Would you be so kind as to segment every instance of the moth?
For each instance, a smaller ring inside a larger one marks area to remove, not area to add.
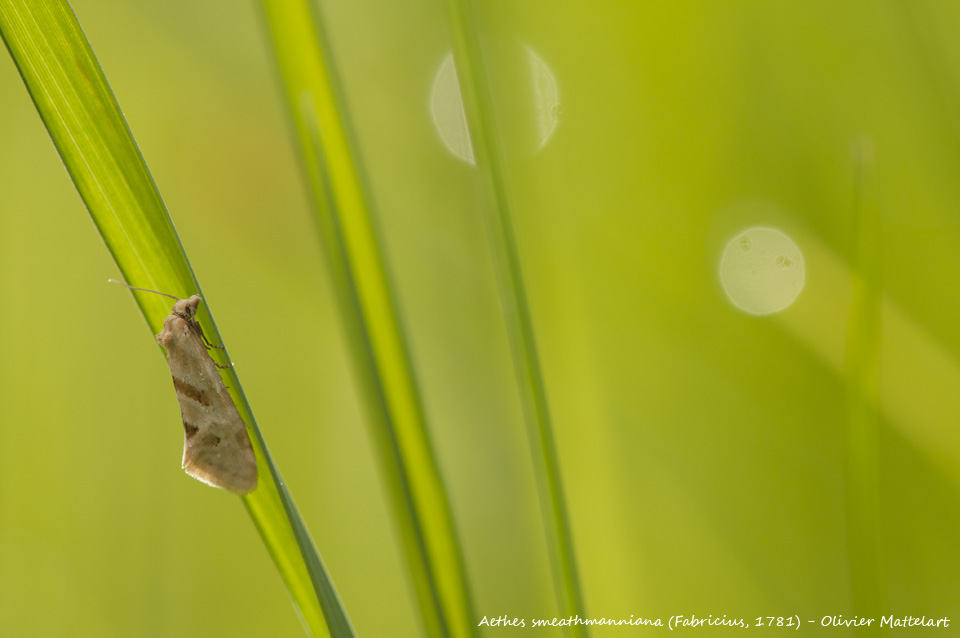
[[[156,339],[166,350],[184,427],[184,446],[182,468],[191,476],[209,485],[241,495],[249,493],[257,487],[258,477],[255,455],[243,421],[218,371],[222,367],[215,363],[208,351],[209,347],[224,349],[208,342],[195,316],[202,299],[198,294],[185,299],[152,290],[133,287],[118,281],[110,280],[132,289],[164,295],[177,300]]]

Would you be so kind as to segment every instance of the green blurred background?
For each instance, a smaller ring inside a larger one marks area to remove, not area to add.
[[[851,329],[851,264],[863,221],[857,222],[857,188],[869,191],[877,257],[865,275],[884,292],[868,323],[879,321],[879,521],[888,615],[960,616],[960,429],[960,294],[960,5],[948,2],[821,2],[796,3],[485,3],[481,26],[488,38],[493,77],[512,87],[522,77],[511,57],[525,44],[551,69],[559,98],[556,129],[537,153],[519,143],[509,166],[514,219],[553,416],[588,616],[726,615],[732,617],[862,615],[852,604],[845,479],[851,377],[844,360]],[[179,470],[182,440],[177,403],[163,359],[127,293],[105,281],[118,273],[65,172],[9,57],[0,68],[0,636],[295,636],[303,633],[281,581],[239,501],[200,485]],[[253,3],[73,0],[75,8],[171,212],[271,448],[361,636],[419,636],[420,629],[371,451],[259,14]],[[461,532],[479,620],[482,616],[553,617],[555,606],[529,454],[472,169],[446,149],[429,108],[435,77],[451,47],[439,3],[321,2],[360,142],[441,465]],[[793,306],[762,318],[741,312],[726,299],[717,272],[729,239],[750,226],[772,226],[791,236],[804,255],[807,284]],[[501,118],[513,140],[537,126],[528,103],[500,94]],[[632,635],[620,627],[596,635]]]

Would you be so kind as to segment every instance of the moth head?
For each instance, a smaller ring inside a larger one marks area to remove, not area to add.
[[[173,314],[176,314],[189,322],[193,322],[195,317],[198,306],[202,299],[199,295],[194,295],[187,299],[182,299],[177,301],[174,305],[172,309]]]

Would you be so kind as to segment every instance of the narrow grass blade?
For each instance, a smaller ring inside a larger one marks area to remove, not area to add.
[[[474,17],[471,0],[446,0],[453,42],[455,64],[475,161],[478,168],[484,197],[483,208],[521,399],[525,415],[554,577],[554,583],[561,616],[585,616],[552,428],[545,388],[512,225],[503,151],[498,140],[492,98],[487,88],[491,83],[481,52],[477,21]],[[587,636],[585,625],[572,625],[566,632],[573,636]]]
[[[855,247],[852,261],[853,293],[848,330],[846,364],[848,419],[846,458],[846,485],[847,535],[853,610],[862,617],[876,617],[887,610],[885,564],[881,534],[879,480],[879,361],[882,305],[880,281],[880,224],[873,164],[873,144],[867,139],[860,139],[854,147],[856,201],[854,205],[854,228]],[[868,628],[858,628],[858,632],[865,632]]]
[[[317,219],[351,349],[353,362],[392,506],[398,525],[427,633],[431,636],[471,636],[475,634],[472,607],[460,548],[447,496],[427,431],[421,398],[381,253],[377,230],[368,208],[371,199],[364,184],[340,88],[327,47],[322,23],[310,2],[299,0],[263,0],[262,5],[316,206]]]
[[[60,155],[107,246],[128,283],[184,296],[202,293],[156,187],[100,67],[69,4],[63,0],[0,0],[0,32]],[[260,486],[243,500],[284,580],[307,627],[317,636],[353,637],[353,630],[304,524],[270,456],[235,372],[230,368],[227,386],[250,428],[260,470]],[[147,293],[134,294],[152,332],[158,332],[169,310],[170,300]],[[220,338],[207,305],[202,303],[200,321],[212,342]],[[223,364],[230,360],[225,352],[213,351]]]

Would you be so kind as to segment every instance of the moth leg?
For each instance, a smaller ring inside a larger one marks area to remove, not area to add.
[[[224,350],[226,349],[226,347],[222,345],[216,345],[209,342],[201,330],[200,335],[205,344],[209,347]]]
[[[196,321],[192,321],[191,325],[197,333],[208,348],[214,348],[224,350],[227,348],[225,346],[212,344],[206,337],[201,328],[200,324]]]
[[[217,349],[226,350],[225,346],[221,346],[215,345],[209,342],[203,332],[198,322],[193,322],[190,324],[206,345],[208,349],[212,347]],[[223,365],[219,364],[214,361],[214,365],[219,369],[229,369],[233,367],[234,363],[230,361],[229,365]]]

